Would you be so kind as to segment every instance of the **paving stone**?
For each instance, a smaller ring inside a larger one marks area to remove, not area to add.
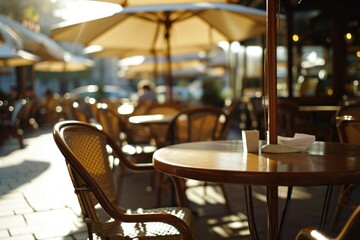
[[[24,217],[21,215],[14,215],[10,216],[0,217],[0,230],[3,230],[11,227],[18,226],[25,226],[26,224]]]
[[[0,239],[8,239],[10,236],[8,231],[6,230],[0,230]]]

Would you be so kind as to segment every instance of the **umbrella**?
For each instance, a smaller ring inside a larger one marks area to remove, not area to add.
[[[36,62],[40,60],[37,56],[22,50],[17,50],[9,46],[9,44],[5,43],[0,46],[0,67],[12,67],[23,66],[32,65],[36,63]]]
[[[154,5],[127,7],[120,12],[111,16],[81,23],[72,25],[58,25],[52,32],[52,37],[57,40],[64,40],[77,42],[86,45],[100,45],[109,50],[115,49],[119,51],[124,55],[155,54],[166,55],[168,64],[168,83],[171,101],[171,92],[172,82],[170,56],[180,51],[196,52],[202,50],[206,47],[210,50],[219,41],[225,40],[229,41],[242,40],[253,37],[262,33],[265,31],[265,11],[258,10],[238,5],[218,3],[195,3],[191,4],[180,4]]]
[[[67,59],[65,60],[67,61],[44,61],[37,63],[33,66],[35,71],[44,72],[72,72],[83,71],[88,69],[94,66],[94,62],[91,60],[83,57],[70,54],[69,54]]]
[[[166,75],[167,58],[163,56],[158,57],[152,56],[144,57],[146,56],[134,56],[119,60],[119,65],[121,69],[121,72],[126,72],[127,75],[142,76],[147,75],[145,76],[153,75],[155,79],[158,76],[162,75]],[[178,71],[180,70],[194,68],[198,69],[203,67],[203,62],[207,56],[203,53],[194,53],[192,54],[172,55],[170,60],[172,64],[172,73],[174,76],[174,71]]]
[[[46,62],[37,66],[38,69],[44,69],[44,66],[50,66],[52,67],[47,69],[51,72],[51,68],[58,70],[59,68],[55,66],[61,66],[66,64],[66,69],[72,69],[72,65],[74,70],[78,69],[83,70],[82,68],[87,68],[93,65],[92,61],[83,57],[74,55],[70,53],[60,46],[57,42],[45,35],[40,33],[37,33],[26,28],[19,23],[8,18],[0,14],[0,26],[11,30],[11,31],[16,37],[20,39],[21,43],[19,48],[23,49],[36,55],[40,57],[42,61],[46,61]]]
[[[74,55],[62,48],[57,42],[45,35],[40,33],[37,33],[26,28],[21,24],[6,17],[0,14],[0,27],[7,30],[9,29],[12,34],[12,38],[16,37],[21,42],[19,43],[13,40],[13,45],[17,45],[18,48],[25,50],[40,57],[41,61],[34,66],[34,69],[38,71],[49,72],[58,72],[79,71],[87,69],[93,66],[93,61],[83,57]]]
[[[22,50],[22,42],[20,38],[7,26],[1,23],[0,24],[0,66],[7,66],[11,67],[31,65],[40,60],[39,57],[28,52]]]
[[[4,26],[11,29],[11,30],[22,42],[22,49],[30,52],[38,56],[43,60],[65,60],[66,51],[58,44],[53,40],[49,38],[43,34],[34,32],[26,28],[18,22],[10,19],[0,14],[0,23]]]

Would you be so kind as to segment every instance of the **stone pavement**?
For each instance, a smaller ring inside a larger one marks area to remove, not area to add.
[[[87,239],[86,228],[82,221],[77,200],[61,154],[54,143],[50,129],[40,129],[35,132],[26,135],[24,149],[20,149],[15,139],[6,140],[4,145],[0,146],[0,239],[21,240],[70,240]],[[230,198],[232,212],[228,213],[223,205],[224,199],[217,189],[210,186],[205,195],[203,188],[195,187],[189,189],[188,195],[192,205],[192,209],[197,213],[195,220],[196,239],[204,240],[227,239],[249,239],[244,201],[243,188],[239,185],[226,185],[226,189]],[[301,227],[318,224],[325,187],[298,187],[293,190],[293,195],[284,227],[283,239],[294,239],[295,234]],[[123,206],[131,208],[138,207],[155,207],[156,200],[154,192],[149,190],[150,175],[139,176],[135,174],[129,174],[126,180],[122,202]],[[266,221],[265,189],[261,187],[253,187],[256,218],[260,239],[265,239]],[[280,195],[283,200],[286,194],[286,188],[280,188]],[[330,212],[330,220],[335,201],[332,201]],[[279,210],[285,201],[281,200]],[[337,189],[335,187],[334,200],[336,196]],[[359,194],[354,197],[359,200]]]

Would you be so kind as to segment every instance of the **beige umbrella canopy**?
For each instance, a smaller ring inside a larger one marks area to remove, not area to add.
[[[192,52],[211,50],[217,42],[224,40],[230,41],[247,39],[265,32],[265,12],[263,11],[232,4],[216,3],[195,3],[193,4],[176,4],[160,5],[130,6],[125,8],[120,12],[109,17],[102,18],[72,25],[63,26],[59,25],[52,31],[52,37],[56,40],[71,41],[83,44],[87,46],[94,45],[99,45],[109,50],[119,51],[126,56],[149,54],[165,55],[169,64],[171,60],[170,56],[180,51],[184,53],[185,51]],[[171,71],[171,65],[168,64],[168,85],[171,93],[172,82]]]
[[[6,25],[0,23],[0,66],[2,67],[6,66],[7,67],[12,67],[32,65],[41,59],[39,57],[28,52],[22,50],[22,42],[20,38]]]
[[[49,66],[48,70],[52,72],[51,68],[57,70],[62,66],[66,65],[68,70],[73,71],[82,70],[92,66],[93,62],[90,60],[83,57],[77,56],[70,53],[63,48],[55,41],[47,36],[43,34],[34,32],[26,28],[19,23],[8,18],[0,14],[0,24],[9,28],[18,39],[20,39],[21,43],[19,48],[27,51],[40,57],[42,61],[46,63],[42,63],[36,66],[36,68],[41,69],[45,69],[45,66]]]
[[[41,59],[35,55],[32,54],[22,50],[17,50],[9,46],[9,44],[5,43],[0,45],[0,67],[12,67],[23,66],[32,65],[39,61]]]
[[[34,69],[35,71],[44,72],[72,72],[83,71],[88,69],[94,66],[94,62],[92,60],[82,57],[74,55],[69,54],[67,59],[64,61],[42,61],[34,65]]]
[[[153,56],[144,57],[146,56],[134,56],[119,60],[119,66],[121,69],[121,71],[130,75],[141,76],[145,76],[149,77],[152,76],[155,78],[158,76],[162,76],[166,75],[167,69],[167,58],[164,56],[157,57]],[[205,60],[205,53],[193,53],[195,54],[171,55],[172,72],[177,71],[184,69],[188,69],[201,66]]]
[[[49,38],[43,34],[34,32],[26,28],[18,22],[10,19],[0,14],[0,23],[6,26],[11,29],[16,36],[22,41],[22,49],[26,51],[30,52],[38,56],[43,60],[65,60],[66,51],[59,45],[53,40]]]

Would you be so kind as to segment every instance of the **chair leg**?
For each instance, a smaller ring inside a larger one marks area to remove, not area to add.
[[[285,205],[283,209],[283,210],[280,222],[279,229],[279,236],[281,235],[282,229],[288,206],[289,203],[291,199],[293,187],[291,186],[288,187],[288,188],[286,200]]]
[[[226,192],[224,184],[220,184],[220,187],[225,200],[225,206],[227,210],[228,214],[230,214],[232,212],[228,196]]]
[[[337,204],[331,224],[331,228],[334,229],[335,229],[342,211],[344,205],[346,205],[349,201],[350,196],[353,188],[351,185],[343,185],[341,188],[339,195]]]
[[[253,240],[259,240],[258,235],[256,227],[254,213],[253,204],[252,193],[252,189],[250,185],[245,185],[244,188],[245,192],[246,208],[248,220],[248,222],[251,238]]]
[[[156,198],[157,204],[156,202],[158,208],[159,207],[160,207],[162,203],[162,195],[163,181],[164,175],[162,173],[158,172],[157,171],[156,177],[156,181],[155,185],[157,196],[157,200]]]
[[[328,185],[326,191],[324,201],[323,208],[319,228],[322,232],[324,229],[324,228],[326,221],[329,207],[331,199],[331,198],[333,187],[332,185]]]

